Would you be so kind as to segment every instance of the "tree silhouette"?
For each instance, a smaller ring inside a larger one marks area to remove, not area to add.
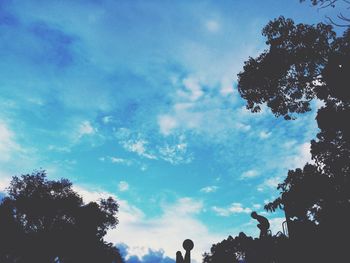
[[[277,186],[281,196],[265,206],[266,211],[274,211],[279,208],[284,210],[288,227],[288,236],[279,233],[267,238],[253,239],[242,233],[235,238],[231,237],[213,246],[210,253],[204,254],[203,262],[250,262],[344,262],[348,261],[347,246],[350,235],[350,103],[350,29],[345,30],[341,36],[337,36],[331,25],[320,23],[315,25],[297,24],[293,20],[280,17],[267,24],[262,32],[267,39],[266,44],[270,47],[256,58],[250,58],[246,61],[242,72],[238,73],[238,92],[247,102],[247,109],[258,113],[264,104],[277,116],[291,121],[299,115],[311,110],[312,100],[318,99],[325,104],[318,110],[316,120],[320,130],[316,139],[311,141],[311,152],[313,163],[289,172],[285,180]],[[318,0],[311,0],[314,5],[323,4],[334,4],[338,1]]]
[[[7,195],[0,204],[0,262],[36,262],[40,263],[55,262],[80,262],[89,263],[102,262],[109,263],[122,261],[118,251],[112,244],[104,242],[103,238],[108,228],[114,228],[118,222],[116,215],[119,206],[113,198],[103,199],[98,203],[92,202],[84,204],[81,197],[73,190],[71,182],[65,179],[54,181],[48,180],[44,171],[38,171],[31,174],[23,175],[19,177],[14,176],[7,190]]]
[[[282,116],[288,120],[296,118],[297,114],[304,113],[311,110],[311,102],[314,98],[324,101],[324,106],[318,110],[316,119],[320,130],[316,139],[311,141],[311,154],[315,164],[308,164],[302,169],[297,169],[289,172],[287,178],[278,186],[281,196],[265,207],[269,212],[281,207],[285,211],[292,244],[297,253],[303,251],[305,257],[310,257],[311,262],[317,262],[334,261],[346,252],[342,238],[350,238],[350,130],[348,122],[350,118],[350,29],[346,30],[342,36],[337,37],[331,26],[320,23],[316,25],[294,24],[293,20],[280,17],[267,25],[263,30],[263,34],[267,39],[268,49],[256,59],[251,58],[244,64],[244,69],[239,75],[238,89],[242,97],[247,100],[247,108],[254,112],[261,111],[261,104],[266,104],[276,116]],[[311,255],[317,251],[318,261]]]
[[[257,263],[280,262],[292,262],[288,250],[289,240],[284,235],[280,235],[261,239],[253,239],[242,232],[234,238],[231,236],[219,243],[213,245],[210,252],[203,255],[203,263],[219,263],[252,262]]]

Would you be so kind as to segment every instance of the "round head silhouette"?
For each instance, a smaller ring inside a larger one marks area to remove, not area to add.
[[[194,245],[193,241],[189,239],[186,239],[183,243],[183,248],[187,251],[189,251],[193,249]]]
[[[258,217],[257,216],[257,213],[255,211],[251,213],[251,217],[254,218]]]

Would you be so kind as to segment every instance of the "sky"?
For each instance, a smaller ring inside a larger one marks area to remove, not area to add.
[[[258,235],[256,224],[249,216],[253,210],[270,218],[272,232],[276,234],[284,220],[282,212],[267,214],[263,209],[264,204],[279,196],[276,187],[286,176],[288,170],[301,167],[310,160],[310,141],[316,134],[315,110],[290,121],[277,118],[264,106],[261,113],[253,114],[245,109],[245,103],[237,91],[237,76],[249,56],[255,57],[267,47],[261,31],[268,21],[281,15],[305,23],[325,22],[325,14],[334,15],[337,10],[312,8],[309,3],[300,4],[298,0],[234,1],[202,1],[74,0],[0,0],[0,190],[4,190],[13,175],[29,173],[37,169],[46,169],[49,179],[69,178],[86,202],[109,196],[115,197],[120,205],[119,224],[116,229],[109,231],[106,238],[119,246],[129,262],[172,262],[184,239],[191,238],[196,245],[192,253],[196,262],[200,262],[202,253],[209,250],[212,244],[241,231],[254,236]],[[314,101],[314,109],[320,106]]]

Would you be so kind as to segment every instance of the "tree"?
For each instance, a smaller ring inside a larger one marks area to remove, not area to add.
[[[225,240],[213,246],[210,253],[204,254],[203,262],[239,262],[240,258],[249,263],[256,262],[341,262],[348,258],[346,246],[350,235],[350,108],[350,29],[345,30],[341,36],[337,36],[331,25],[320,23],[315,25],[297,24],[292,20],[281,17],[267,23],[262,32],[269,48],[256,58],[250,58],[246,61],[242,72],[238,73],[238,91],[247,103],[246,107],[254,113],[260,111],[262,105],[266,105],[277,117],[283,117],[287,120],[294,120],[299,115],[311,110],[312,100],[323,100],[324,106],[318,110],[316,119],[320,131],[315,139],[311,141],[311,152],[314,163],[288,172],[286,179],[277,186],[281,196],[265,206],[266,210],[272,212],[279,208],[285,211],[288,228],[288,239],[283,235],[272,236],[270,240],[250,239],[243,235]],[[323,7],[334,6],[338,0],[311,0],[312,4]],[[349,22],[341,13],[339,18]],[[350,4],[350,2],[344,0],[345,4]]]
[[[116,215],[118,211],[118,204],[113,198],[103,199],[98,203],[92,202],[85,204],[82,199],[72,188],[72,183],[65,179],[55,181],[47,179],[45,171],[39,171],[13,178],[7,190],[7,195],[2,201],[0,205],[0,262],[46,262],[82,262],[87,263],[104,262],[109,263],[122,261],[118,251],[112,244],[104,242],[103,238],[109,228],[114,228],[118,222]]]
[[[254,112],[260,111],[262,104],[266,104],[276,116],[282,116],[287,120],[295,119],[297,115],[311,110],[311,100],[316,99],[322,100],[325,106],[318,110],[317,117],[317,122],[320,129],[316,139],[311,141],[311,153],[314,164],[307,164],[304,168],[289,172],[285,181],[278,186],[281,196],[264,208],[271,211],[281,207],[285,211],[291,236],[300,241],[306,241],[305,236],[313,237],[312,242],[319,248],[324,247],[324,255],[338,255],[344,251],[344,246],[340,236],[348,237],[350,233],[350,159],[350,129],[347,122],[350,118],[350,29],[346,30],[342,36],[337,36],[330,25],[320,24],[314,25],[296,24],[290,19],[279,17],[267,25],[263,30],[263,34],[267,39],[269,49],[265,51],[257,58],[250,58],[245,63],[243,71],[239,73],[238,89],[241,95],[247,102],[247,108]],[[307,242],[298,242],[308,247]],[[327,1],[314,1],[315,4]]]
[[[290,260],[289,253],[286,248],[288,244],[288,239],[283,235],[271,237],[263,239],[253,239],[242,232],[234,238],[230,236],[226,239],[212,246],[210,253],[205,253],[203,256],[203,263],[227,263],[244,262],[253,263],[257,262],[261,263],[276,262],[294,262]]]

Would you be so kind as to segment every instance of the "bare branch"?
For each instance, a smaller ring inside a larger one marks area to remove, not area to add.
[[[333,21],[329,16],[326,16],[326,17],[332,25],[334,25],[340,27],[350,27],[350,24],[347,25],[343,24],[339,24],[335,22],[334,23],[334,19]]]
[[[350,22],[350,18],[346,17],[341,13],[338,15],[338,18],[344,21],[349,22]]]

